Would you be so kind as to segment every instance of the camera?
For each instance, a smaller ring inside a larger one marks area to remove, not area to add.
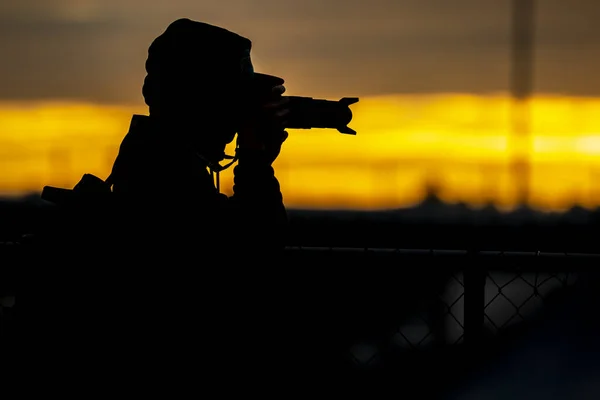
[[[351,121],[353,116],[349,106],[358,102],[359,98],[343,98],[337,101],[320,99],[315,99],[310,97],[290,96],[281,96],[289,100],[290,117],[285,128],[296,129],[326,128],[335,129],[344,134],[356,135],[357,132],[347,126]]]

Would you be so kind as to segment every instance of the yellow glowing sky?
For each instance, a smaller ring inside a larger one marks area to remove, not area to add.
[[[352,108],[355,116],[351,126],[359,132],[356,137],[323,130],[291,131],[280,158],[275,165],[288,207],[335,207],[382,208],[411,205],[422,199],[428,183],[435,184],[446,201],[464,201],[477,205],[490,201],[507,208],[515,203],[514,177],[509,171],[510,100],[503,94],[486,96],[447,94],[443,95],[398,95],[364,98]],[[0,192],[9,194],[40,190],[43,185],[72,187],[85,172],[106,178],[133,113],[146,114],[146,108],[139,106],[105,106],[81,103],[29,102],[25,103],[0,103]],[[531,203],[538,208],[561,209],[576,204],[587,206],[600,205],[600,99],[550,96],[538,96],[531,101]],[[222,190],[228,193],[231,185],[231,171],[225,171],[222,180]]]

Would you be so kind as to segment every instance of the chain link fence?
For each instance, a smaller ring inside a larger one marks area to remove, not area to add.
[[[303,269],[302,283],[312,299],[309,306],[316,313],[338,315],[327,326],[336,334],[328,336],[338,347],[343,346],[351,363],[358,368],[376,368],[381,366],[414,365],[415,358],[425,354],[440,365],[448,365],[432,354],[443,354],[446,360],[460,356],[456,350],[475,345],[484,346],[511,329],[521,326],[541,311],[549,298],[575,284],[579,277],[579,273],[590,265],[599,265],[600,255],[590,254],[490,251],[478,252],[463,250],[315,247],[291,246],[286,249],[282,265],[297,266]],[[14,315],[15,293],[4,284],[0,304],[0,314],[4,327]],[[15,241],[2,243],[0,247],[4,261],[10,259],[16,267],[18,254],[26,250],[27,246]],[[3,274],[10,270],[9,263],[4,263]],[[336,309],[329,305],[335,297]],[[310,324],[310,317],[300,322]]]
[[[467,251],[353,248],[317,248],[295,246],[288,248],[289,260],[300,261],[309,265],[325,261],[331,265],[343,265],[348,269],[360,269],[366,278],[352,281],[354,293],[369,293],[378,299],[369,302],[370,312],[389,319],[385,324],[367,319],[373,330],[386,328],[370,337],[370,341],[359,338],[347,348],[355,364],[360,367],[376,366],[390,361],[390,357],[404,358],[407,353],[428,352],[433,349],[489,344],[496,338],[521,327],[542,312],[547,301],[577,282],[580,271],[600,261],[600,256],[595,254],[548,253],[534,252],[477,252]],[[371,271],[389,283],[374,290],[367,286],[372,285]],[[404,292],[405,295],[381,294],[385,290]],[[410,309],[404,304],[381,304],[386,301],[410,303]],[[397,285],[388,284],[397,278]]]

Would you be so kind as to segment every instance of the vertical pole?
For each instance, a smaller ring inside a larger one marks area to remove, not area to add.
[[[469,250],[466,261],[463,280],[464,284],[464,343],[472,350],[478,351],[482,342],[484,334],[485,308],[485,289],[487,274],[485,267],[478,258],[478,252],[474,250]]]
[[[512,115],[512,136],[511,145],[513,158],[512,163],[513,175],[515,179],[519,204],[528,204],[530,199],[529,187],[531,174],[530,169],[530,152],[531,148],[529,99],[532,93],[533,81],[533,52],[535,0],[512,0],[511,57],[512,68],[511,75]]]

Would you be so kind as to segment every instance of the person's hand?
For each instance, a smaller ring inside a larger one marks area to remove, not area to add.
[[[280,153],[283,142],[287,139],[288,135],[284,128],[286,124],[289,113],[288,104],[288,99],[281,96],[285,91],[285,86],[277,86],[272,89],[271,96],[258,104],[255,109],[251,110],[248,117],[244,122],[238,132],[238,136],[237,143],[241,152],[248,151],[254,151],[263,152],[267,157],[268,161],[272,163]]]

